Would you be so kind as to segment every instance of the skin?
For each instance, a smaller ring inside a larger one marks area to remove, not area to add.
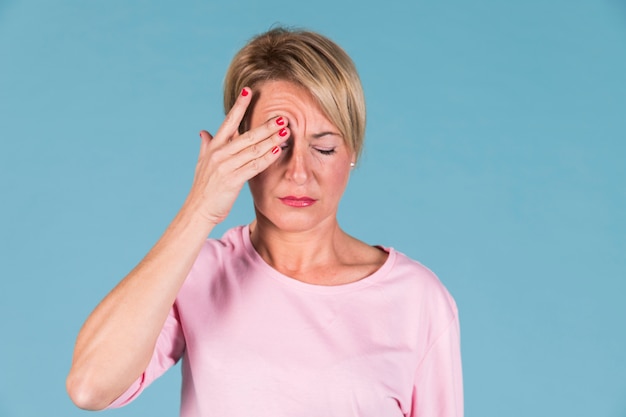
[[[256,88],[258,98],[252,111],[250,123],[252,127],[260,126],[279,114],[289,121],[290,135],[282,146],[282,154],[275,163],[249,181],[249,186],[254,200],[257,220],[251,227],[251,239],[256,249],[269,264],[287,276],[306,282],[321,285],[339,285],[359,280],[375,271],[385,260],[386,254],[351,237],[341,230],[337,221],[338,206],[349,179],[351,168],[351,162],[355,162],[355,155],[346,144],[338,129],[329,121],[313,98],[306,90],[286,81],[269,81]],[[286,196],[309,197],[315,201],[311,206],[294,208],[280,200]]]
[[[77,337],[72,364],[66,383],[70,398],[80,409],[102,410],[126,390],[145,369],[152,355],[157,338],[169,311],[205,240],[215,226],[226,218],[244,184],[248,181],[254,198],[257,219],[251,225],[251,237],[256,249],[267,262],[281,272],[296,279],[322,285],[335,285],[354,281],[370,274],[384,262],[385,253],[346,235],[338,226],[336,216],[339,200],[347,183],[353,154],[346,147],[334,126],[325,118],[308,93],[286,82],[269,82],[257,87],[259,96],[251,115],[251,129],[240,135],[237,130],[253,96],[249,88],[245,88],[214,137],[205,131],[200,132],[201,144],[192,187],[182,207],[162,236],[144,258],[101,302],[87,319]],[[288,207],[275,197],[307,195],[316,199],[315,204],[306,208]],[[318,151],[334,148],[333,154],[325,155]]]

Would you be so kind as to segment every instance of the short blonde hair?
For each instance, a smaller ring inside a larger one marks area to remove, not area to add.
[[[310,31],[289,29],[278,27],[254,37],[235,55],[226,73],[224,84],[224,109],[227,113],[234,104],[242,89],[247,86],[253,89],[266,81],[289,81],[304,88],[316,99],[325,115],[338,129],[347,145],[357,158],[361,153],[364,139],[366,119],[365,101],[362,86],[354,63],[343,49],[325,36]],[[247,115],[239,129],[247,129],[248,119]]]

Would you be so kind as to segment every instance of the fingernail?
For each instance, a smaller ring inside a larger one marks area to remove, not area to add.
[[[287,135],[287,130],[286,128],[282,128],[279,132],[279,136],[283,137]]]
[[[284,121],[283,117],[278,117],[280,118],[276,119],[276,124],[280,126],[284,125],[285,121]]]
[[[277,146],[274,146],[271,151],[272,154],[277,154],[280,150],[281,149]]]
[[[248,91],[244,88],[243,90],[242,88],[241,95],[245,97],[246,96],[248,95]]]

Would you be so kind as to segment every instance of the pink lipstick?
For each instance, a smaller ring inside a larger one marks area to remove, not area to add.
[[[304,197],[287,196],[279,198],[285,205],[292,207],[300,208],[304,207],[308,207],[314,204],[316,200],[312,198],[304,196]]]

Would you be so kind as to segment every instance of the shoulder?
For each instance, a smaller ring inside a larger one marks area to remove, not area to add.
[[[206,239],[201,248],[183,285],[181,292],[194,291],[199,290],[209,285],[217,279],[222,279],[227,276],[238,276],[241,268],[248,264],[244,261],[249,258],[247,254],[247,246],[244,241],[245,226],[238,226],[226,231],[220,239],[210,238]]]
[[[237,226],[226,231],[221,238],[217,239],[213,238],[206,239],[194,263],[192,270],[205,267],[209,263],[213,268],[218,263],[230,259],[234,256],[240,256],[246,252],[246,247],[243,236],[245,226]]]
[[[394,284],[400,288],[406,298],[407,303],[422,311],[427,311],[431,314],[439,317],[444,320],[455,318],[458,314],[456,302],[448,290],[436,274],[430,269],[418,261],[411,258],[404,254],[393,249],[389,249],[391,264],[386,279],[390,284]]]

